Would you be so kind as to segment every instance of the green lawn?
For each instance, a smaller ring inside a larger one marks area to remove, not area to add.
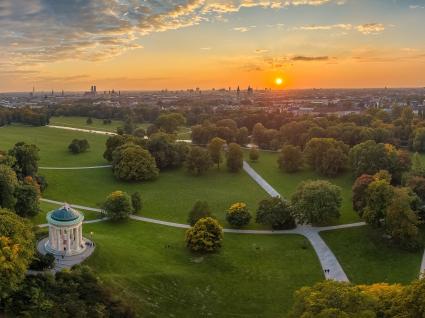
[[[414,253],[401,250],[395,247],[388,246],[370,227],[363,227],[323,232],[320,234],[332,250],[338,259],[341,265],[351,281],[358,284],[367,284],[379,282],[398,283],[408,283],[419,276],[419,272],[423,250]]]
[[[72,117],[64,116],[56,116],[50,118],[50,125],[53,125],[71,127],[85,129],[99,130],[102,131],[115,132],[117,128],[123,125],[123,122],[118,120],[112,120],[112,124],[103,124],[103,119],[92,118],[93,124],[87,124],[86,122],[88,117],[78,117],[70,116]]]
[[[253,169],[254,169],[285,198],[289,199],[299,183],[306,180],[326,179],[342,188],[342,197],[343,199],[340,218],[336,224],[352,223],[360,220],[352,208],[352,199],[351,188],[354,181],[350,173],[348,172],[336,178],[327,178],[319,175],[313,171],[309,170],[305,170],[292,174],[283,172],[278,168],[277,163],[278,153],[267,152],[261,151],[259,162],[253,163],[249,162]]]
[[[304,238],[299,236],[262,236],[225,234],[222,250],[217,254],[200,257],[189,253],[184,246],[184,230],[133,221],[120,224],[106,222],[84,225],[85,232],[94,232],[93,238],[97,247],[92,257],[88,259],[87,264],[93,267],[103,280],[116,288],[120,294],[129,299],[141,317],[283,317],[291,306],[293,292],[302,286],[311,285],[323,279],[321,269],[313,250]]]
[[[0,127],[0,149],[5,150],[11,149],[15,143],[22,141],[37,145],[40,149],[40,166],[66,167],[94,165],[103,165],[107,163],[102,156],[105,149],[105,144],[107,136],[96,134],[72,131],[46,127],[34,127],[19,125]],[[90,145],[90,149],[86,153],[78,154],[73,154],[68,151],[68,146],[74,138],[83,139],[87,139]],[[44,171],[40,170],[41,175]]]
[[[258,202],[268,196],[247,174],[242,171],[236,174],[227,172],[224,168],[219,171],[214,168],[204,175],[200,176],[193,176],[184,169],[165,171],[161,172],[158,180],[141,183],[130,183],[117,181],[114,177],[110,168],[105,169],[79,170],[44,170],[43,174],[47,179],[49,185],[44,194],[45,198],[94,207],[98,206],[106,197],[110,193],[116,190],[123,190],[130,194],[136,191],[141,193],[144,204],[142,215],[169,221],[186,223],[188,212],[197,200],[206,200],[213,212],[223,224],[226,209],[233,203],[242,201],[247,203],[254,215]]]
[[[41,201],[40,204],[41,212],[40,212],[35,216],[30,219],[34,224],[43,224],[47,223],[46,218],[47,213],[61,206],[58,205],[49,203],[48,203]],[[97,219],[102,217],[102,214],[92,211],[80,210],[78,210],[84,214],[85,221],[86,220],[90,220]]]

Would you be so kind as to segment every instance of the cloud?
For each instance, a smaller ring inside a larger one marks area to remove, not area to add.
[[[329,57],[327,56],[307,56],[297,55],[299,56],[295,56],[290,59],[292,61],[304,61],[308,62],[313,61],[325,61],[329,60]]]
[[[211,47],[201,47],[200,50],[207,51],[211,50]]]
[[[263,54],[269,52],[269,50],[265,49],[257,49],[253,52],[256,54]]]
[[[385,25],[381,23],[367,23],[365,24],[356,25],[348,24],[343,24],[321,25],[308,25],[294,28],[295,30],[318,31],[336,30],[336,29],[348,31],[351,30],[356,30],[364,35],[368,35],[373,34],[375,35],[385,31]]]
[[[425,9],[425,6],[417,5],[409,5],[409,9],[415,10],[416,9]]]
[[[242,8],[254,7],[271,8],[279,8],[293,6],[316,6],[328,4],[342,4],[341,0],[174,0],[63,0],[0,0],[0,65],[2,69],[9,67],[13,68],[54,62],[69,59],[78,59],[92,61],[97,61],[111,58],[129,50],[141,49],[140,38],[150,33],[182,28],[195,25],[207,20],[220,18],[223,14],[238,11]],[[247,31],[253,27],[240,27],[234,29],[241,32]]]
[[[242,26],[240,27],[234,27],[233,30],[236,31],[240,32],[242,33],[247,32],[256,27],[257,26]]]
[[[384,31],[385,30],[385,26],[383,24],[379,23],[370,23],[366,24],[358,25],[356,28],[356,30],[366,35],[371,34],[378,34]]]

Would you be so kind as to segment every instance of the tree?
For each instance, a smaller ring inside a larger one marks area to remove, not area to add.
[[[391,237],[394,242],[395,243],[407,249],[415,249],[419,246],[419,242],[418,238],[419,234],[418,227],[419,221],[411,206],[413,199],[408,188],[395,188],[393,198],[386,211],[385,222],[386,231]]]
[[[231,205],[229,209],[226,212],[226,219],[230,225],[237,227],[241,227],[245,226],[250,223],[251,218],[251,214],[250,214],[246,204],[242,202],[238,202]]]
[[[197,221],[203,218],[209,217],[213,217],[213,216],[209,207],[208,203],[205,201],[196,201],[194,205],[189,213],[188,218],[188,223],[192,226],[194,226]]]
[[[331,138],[312,138],[306,145],[304,152],[304,157],[307,163],[317,172],[326,176],[333,177],[337,175],[345,169],[348,161],[348,146],[342,142]]]
[[[126,219],[133,213],[133,209],[132,202],[130,196],[126,193],[122,191],[115,191],[108,196],[103,204],[103,209],[108,217],[114,221]]]
[[[302,165],[303,160],[302,159],[302,153],[299,147],[296,147],[292,145],[284,145],[279,155],[277,162],[280,169],[286,172],[292,173],[293,172],[299,171]]]
[[[207,147],[212,160],[214,164],[216,164],[218,169],[223,159],[222,158],[223,146],[224,146],[226,142],[222,139],[218,137],[214,137],[210,142]]]
[[[414,133],[413,144],[412,146],[414,151],[421,152],[425,152],[425,128],[423,127],[419,128],[417,128]]]
[[[364,208],[365,208],[367,204],[366,195],[369,184],[373,182],[374,181],[374,177],[370,175],[364,174],[362,175],[356,179],[352,187],[352,205],[354,210],[362,217]]]
[[[124,299],[108,286],[103,283],[98,276],[88,266],[75,266],[71,270],[56,272],[55,274],[35,275],[27,275],[18,290],[11,295],[5,302],[5,312],[8,317],[109,317],[114,317],[131,318],[136,317],[135,310],[122,299]]]
[[[304,287],[295,292],[294,304],[290,313],[290,317],[298,317],[337,318],[350,318],[361,317],[368,318],[376,317],[374,312],[375,306],[374,298],[363,292],[359,288],[348,283],[329,280],[317,283],[312,287]]]
[[[71,143],[68,147],[69,151],[75,154],[85,152],[91,147],[86,139],[80,139],[82,140],[77,139],[73,139]]]
[[[259,160],[260,154],[260,153],[257,147],[252,147],[251,149],[250,147],[249,153],[249,157],[251,162],[257,162]]]
[[[167,133],[172,133],[176,132],[179,126],[185,125],[186,121],[186,119],[182,114],[178,113],[170,113],[168,114],[163,114],[158,117],[155,123],[159,128],[164,130]]]
[[[425,165],[422,160],[419,154],[417,152],[413,155],[412,160],[411,172],[415,175],[425,177]]]
[[[9,151],[9,155],[15,157],[16,161],[12,167],[15,171],[19,179],[23,179],[24,177],[29,176],[35,177],[38,171],[39,152],[39,148],[35,145],[31,144],[27,144],[23,142],[15,143],[15,146]]]
[[[129,135],[133,134],[133,133],[136,128],[134,122],[132,118],[132,116],[127,116],[124,122],[124,124],[123,129],[124,133]]]
[[[425,202],[425,178],[421,176],[411,176],[407,181],[406,185],[419,197],[422,202]]]
[[[384,179],[379,179],[381,180],[376,180],[369,184],[366,193],[366,206],[363,211],[363,217],[366,222],[367,223],[375,227],[379,227],[382,225],[381,220],[383,220],[386,214],[386,211],[391,202],[394,192],[394,188],[390,185],[389,181]]]
[[[140,192],[133,192],[131,196],[131,201],[134,213],[138,213],[142,210],[143,204],[142,198]]]
[[[292,208],[290,204],[285,200],[279,197],[273,197],[261,201],[257,210],[256,215],[256,223],[270,226],[274,229],[290,229],[296,227],[295,221],[292,215]]]
[[[211,157],[208,151],[205,149],[198,146],[193,146],[190,151],[187,158],[186,163],[188,171],[196,175],[200,175],[206,172],[213,164]]]
[[[159,132],[151,135],[147,143],[147,148],[151,154],[155,159],[157,167],[161,170],[169,168],[174,168],[182,166],[187,157],[190,150],[190,146],[183,142],[175,143],[173,135],[166,134],[162,132]]]
[[[91,117],[88,117],[86,121],[86,124],[90,125],[93,124],[93,121]]]
[[[248,144],[249,142],[249,132],[247,128],[248,127],[241,127],[241,128],[237,130],[236,137],[236,141],[239,145],[244,146]]]
[[[294,215],[297,221],[302,224],[308,223],[313,224],[325,224],[334,219],[339,218],[340,214],[339,210],[342,202],[340,187],[334,185],[328,181],[322,180],[317,180],[315,181],[306,181],[301,183],[297,188],[291,199],[293,207]]]
[[[145,129],[144,129],[140,127],[136,129],[135,129],[133,134],[135,134],[133,135],[140,138],[144,138],[146,136],[146,132]]]
[[[215,252],[221,247],[221,243],[223,239],[223,230],[218,221],[210,217],[205,217],[207,218],[202,218],[196,222],[194,226],[190,228],[186,231],[186,236],[185,238],[187,247],[194,252],[204,253]]]
[[[148,151],[139,146],[132,143],[128,143],[121,146],[116,149],[113,154],[112,169],[116,178],[126,181],[145,181],[154,179],[158,177],[159,173],[155,160]]]
[[[234,143],[232,143],[228,145],[228,147],[226,155],[226,164],[229,171],[234,172],[238,172],[242,169],[243,165],[243,152],[241,148],[238,144]]]
[[[0,207],[11,209],[14,209],[16,203],[15,190],[18,185],[18,181],[15,172],[8,166],[4,165],[0,165]]]
[[[34,235],[32,231],[30,223],[9,210],[4,209],[0,209],[0,295],[1,300],[11,292],[17,289],[18,285],[24,278],[34,253]]]
[[[31,181],[23,183],[16,187],[15,193],[16,199],[15,210],[17,214],[23,217],[30,217],[34,216],[38,214],[40,210],[39,202],[40,196],[40,189],[37,183],[32,181],[32,177],[26,177],[31,179]]]

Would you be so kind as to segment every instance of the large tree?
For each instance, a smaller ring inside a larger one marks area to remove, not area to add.
[[[39,152],[39,148],[35,145],[31,144],[27,144],[23,142],[15,143],[15,146],[9,151],[9,155],[13,156],[16,160],[12,168],[14,169],[19,179],[23,179],[24,177],[29,176],[36,177],[38,170]]]
[[[302,166],[303,162],[302,152],[301,152],[300,148],[292,145],[287,145],[283,146],[278,158],[277,161],[279,168],[283,171],[290,173],[294,172],[299,171]]]
[[[190,150],[190,146],[183,142],[175,142],[174,137],[171,135],[160,132],[151,135],[147,143],[147,148],[151,154],[155,159],[157,167],[161,170],[168,168],[174,168],[182,166]]]
[[[200,175],[206,172],[213,164],[211,157],[208,151],[208,150],[198,146],[193,146],[190,151],[187,158],[186,163],[186,164],[188,171],[196,175]]]
[[[366,205],[363,211],[363,217],[367,223],[375,227],[379,227],[382,225],[382,221],[385,217],[387,209],[391,202],[394,194],[394,188],[390,184],[388,180],[383,179],[379,179],[374,181],[369,184],[366,193]]]
[[[349,147],[342,142],[331,138],[312,138],[306,145],[304,152],[304,157],[308,165],[315,169],[319,173],[331,177],[335,176],[341,172],[346,168],[348,160],[348,153]]]
[[[0,209],[0,294],[0,300],[5,297],[11,292],[17,288],[19,284],[24,278],[34,253],[34,235],[32,231],[30,223],[9,210],[4,209]]]
[[[375,180],[373,176],[367,174],[363,174],[356,179],[352,187],[352,205],[354,210],[362,217],[364,208],[366,207],[367,203],[367,191],[369,184],[373,182]]]
[[[207,147],[211,157],[212,161],[216,164],[218,169],[223,159],[222,156],[223,151],[223,147],[226,143],[226,141],[218,137],[214,137],[216,138],[211,139]]]
[[[149,152],[141,147],[132,143],[128,143],[121,146],[116,149],[113,154],[113,158],[112,167],[114,174],[118,179],[128,181],[145,181],[154,179],[158,177],[159,173],[155,160]]]
[[[419,232],[418,227],[419,222],[417,216],[414,212],[411,207],[412,202],[414,199],[408,188],[395,188],[392,200],[387,209],[385,219],[385,225],[387,233],[389,234],[394,242],[406,248],[418,248],[418,243]]]
[[[423,153],[424,151],[425,153],[425,128],[423,127],[419,127],[421,128],[417,128],[414,133],[413,142],[412,146],[415,151]]]
[[[234,172],[238,172],[242,169],[243,165],[243,152],[241,148],[238,144],[234,143],[228,144],[228,148],[226,154],[226,164],[229,171]]]
[[[295,217],[298,222],[303,224],[307,223],[314,224],[325,224],[337,218],[339,218],[340,214],[339,210],[342,202],[341,193],[341,188],[325,180],[317,180],[315,181],[306,181],[301,183],[297,188],[291,199],[293,207],[293,212]]]
[[[159,128],[164,130],[167,133],[173,133],[177,131],[178,127],[183,125],[186,123],[186,119],[182,114],[178,113],[170,113],[168,114],[163,114],[158,117],[155,123]]]
[[[30,177],[26,177],[26,179],[19,185],[17,187],[15,191],[16,200],[15,209],[16,213],[24,217],[30,217],[34,216],[39,213],[40,209],[39,203],[40,195],[40,188],[38,184]]]
[[[4,165],[0,165],[0,207],[6,208],[13,209],[16,203],[15,190],[18,185],[18,181],[14,170],[8,166]]]

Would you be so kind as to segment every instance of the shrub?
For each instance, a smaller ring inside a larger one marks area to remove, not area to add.
[[[226,213],[226,219],[230,225],[237,227],[241,227],[246,225],[250,223],[251,218],[251,214],[250,214],[246,204],[241,202],[234,204],[230,206]]]
[[[226,163],[227,167],[230,172],[238,172],[242,169],[243,165],[243,153],[241,148],[238,144],[234,143],[232,143],[228,145],[228,149],[226,155],[226,159],[227,159]]]
[[[137,213],[141,211],[143,206],[142,197],[141,199],[141,194],[138,192],[134,192],[131,196],[131,201],[133,208],[134,213]]]
[[[223,230],[218,221],[210,217],[206,217],[208,218],[203,218],[197,221],[195,225],[186,231],[186,235],[185,239],[187,247],[194,252],[206,253],[215,252],[221,247],[221,243],[223,239]]]
[[[188,220],[188,222],[192,227],[199,219],[207,217],[212,217],[212,214],[209,207],[207,202],[205,201],[196,201],[194,205],[189,213]]]
[[[126,193],[122,191],[115,191],[110,194],[106,199],[103,205],[103,208],[107,216],[113,220],[119,220],[126,219],[133,211],[132,203],[130,196]]]
[[[249,157],[251,162],[257,162],[259,160],[260,154],[260,153],[257,147],[254,147],[250,149],[249,153]]]
[[[45,254],[45,255],[38,253],[34,258],[31,264],[30,264],[29,268],[33,270],[42,271],[48,269],[52,269],[54,266],[55,262],[55,258],[53,254],[49,253]]]
[[[299,171],[301,167],[303,162],[302,153],[299,147],[297,147],[290,145],[285,145],[282,149],[277,161],[278,163],[279,168],[283,171],[290,173],[294,172]]]
[[[90,147],[88,141],[85,139],[80,139],[82,140],[77,139],[73,139],[71,143],[68,147],[69,151],[75,154],[86,152],[89,148]]]

